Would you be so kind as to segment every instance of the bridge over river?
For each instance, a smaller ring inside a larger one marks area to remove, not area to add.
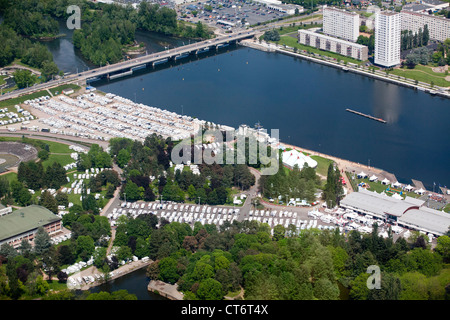
[[[158,64],[164,63],[170,60],[178,60],[186,57],[190,55],[194,55],[199,54],[224,47],[244,39],[252,38],[258,31],[250,29],[238,33],[219,37],[212,39],[194,43],[175,48],[170,48],[163,52],[158,52],[116,63],[117,64],[108,65],[85,71],[80,73],[69,75],[61,79],[50,81],[19,90],[15,90],[4,95],[0,96],[0,101],[17,97],[21,95],[47,89],[64,84],[73,83],[87,83],[104,78],[113,79],[132,74],[133,71],[145,68],[151,65],[154,66]]]
[[[88,83],[103,78],[115,79],[124,76],[131,75],[134,71],[159,64],[168,62],[170,60],[177,60],[182,59],[190,55],[195,55],[225,47],[232,43],[245,39],[252,38],[256,33],[256,31],[247,31],[203,41],[189,44],[184,46],[170,49],[170,48],[163,52],[159,52],[139,57],[111,65],[101,67],[78,74],[79,80],[84,80]]]

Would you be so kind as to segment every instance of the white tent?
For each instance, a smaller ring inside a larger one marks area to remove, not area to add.
[[[374,181],[378,180],[378,177],[374,175],[372,175],[369,179],[369,181]]]
[[[299,152],[296,150],[292,150],[288,151],[284,151],[282,154],[282,159],[283,165],[293,169],[296,164],[300,170],[307,164],[310,168],[314,168],[317,167],[317,161],[316,161],[310,157],[303,154],[303,153]]]
[[[386,185],[390,183],[390,181],[386,178],[385,178],[381,181],[383,182],[381,183]]]
[[[365,172],[361,171],[358,175],[359,178],[366,178],[367,176],[367,174]]]
[[[399,200],[403,199],[398,193],[394,193],[392,196],[392,198],[399,199]]]
[[[407,191],[410,191],[414,188],[412,186],[408,184],[405,188]]]
[[[391,185],[394,187],[400,187],[401,185],[401,183],[400,183],[397,181]]]
[[[415,193],[420,194],[422,194],[426,191],[422,188],[420,188],[420,189],[415,191]]]

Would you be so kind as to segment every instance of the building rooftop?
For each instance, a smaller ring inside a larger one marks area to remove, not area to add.
[[[299,31],[298,29],[298,33],[302,33],[321,37],[328,40],[338,42],[342,44],[350,45],[354,47],[362,49],[362,48],[366,47],[368,47],[363,45],[349,41],[334,37],[330,36],[320,33],[309,30],[304,29],[300,29]]]
[[[382,15],[389,16],[394,16],[399,14],[398,12],[386,11],[385,11],[378,12]]]
[[[418,12],[426,10],[429,10],[433,8],[433,6],[432,5],[422,4],[412,3],[414,4],[408,4],[404,6],[403,7],[404,10],[409,10],[413,11]]]
[[[421,3],[425,4],[429,4],[434,6],[447,4],[449,3],[438,0],[421,0]]]
[[[325,7],[324,10],[330,10],[353,16],[359,15],[356,12],[348,11],[347,10],[333,7]]]
[[[419,199],[415,199],[407,196],[405,200],[401,200],[361,188],[358,192],[353,192],[348,195],[341,201],[341,205],[348,206],[381,216],[388,214],[389,215],[396,216],[399,223],[404,223],[415,226],[419,229],[438,234],[446,234],[450,225],[450,214],[445,213],[440,211],[423,206],[425,202]]]
[[[44,207],[36,205],[33,205],[14,211],[11,213],[0,217],[0,241],[22,233],[31,231],[39,227],[57,221],[62,219],[56,215],[49,210]]]

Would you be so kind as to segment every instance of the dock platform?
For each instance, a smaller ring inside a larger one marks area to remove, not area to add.
[[[346,111],[362,116],[368,118],[382,123],[386,123],[386,120],[379,118],[366,114],[360,112],[347,108]]]
[[[421,189],[425,190],[426,190],[426,189],[422,182],[418,180],[411,179],[411,180],[416,188],[419,189],[423,188]]]

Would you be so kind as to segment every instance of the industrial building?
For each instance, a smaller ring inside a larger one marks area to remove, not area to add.
[[[358,192],[353,192],[346,196],[340,203],[341,207],[352,210],[356,212],[396,224],[403,227],[432,234],[436,236],[440,236],[446,233],[450,225],[450,215],[444,212],[429,208],[425,206],[426,201],[409,197],[407,195],[404,201],[387,195],[368,191],[361,187]]]
[[[39,227],[43,227],[48,234],[52,235],[62,231],[62,219],[44,207],[36,205],[32,205],[27,207],[17,210],[5,215],[0,216],[0,246],[6,243],[16,248],[20,246],[22,240],[27,240],[32,244],[34,244],[35,235]]]

